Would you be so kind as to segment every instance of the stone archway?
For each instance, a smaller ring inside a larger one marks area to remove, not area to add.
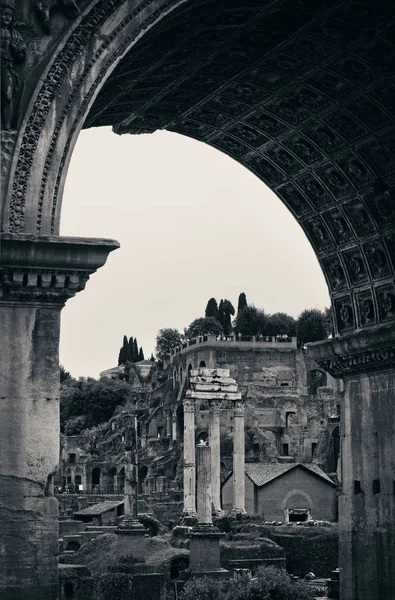
[[[328,283],[334,312],[336,338],[309,349],[324,370],[345,379],[345,397],[341,410],[341,452],[348,460],[340,501],[341,587],[344,599],[368,600],[387,599],[395,594],[393,464],[383,458],[393,456],[395,337],[395,232],[394,85],[393,4],[371,0],[329,0],[324,3],[293,0],[265,2],[182,0],[81,0],[81,12],[68,21],[61,13],[53,21],[51,34],[48,23],[35,20],[29,0],[21,0],[17,17],[31,24],[33,32],[26,61],[18,69],[22,92],[15,130],[4,133],[2,149],[3,203],[1,211],[2,253],[0,326],[7,351],[0,358],[3,433],[0,438],[6,484],[0,487],[5,508],[5,555],[18,557],[19,590],[29,589],[30,598],[57,598],[56,560],[50,548],[56,541],[57,506],[49,492],[57,460],[58,411],[57,407],[59,314],[65,301],[83,289],[91,273],[101,266],[117,242],[40,237],[58,234],[62,193],[72,150],[81,128],[112,125],[117,133],[134,134],[166,129],[201,140],[232,156],[273,189],[293,214],[311,242]],[[17,504],[21,511],[20,529],[34,540],[44,521],[52,534],[52,543],[21,549],[8,510]],[[30,552],[41,566],[32,576]],[[14,567],[1,562],[0,569],[11,573]],[[38,522],[28,520],[33,507]],[[35,460],[25,461],[26,447]],[[364,496],[356,493],[355,480]]]

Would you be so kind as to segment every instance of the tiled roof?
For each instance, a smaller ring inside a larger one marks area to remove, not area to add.
[[[297,467],[302,467],[315,474],[333,485],[335,485],[333,481],[314,463],[271,463],[267,464],[263,463],[247,463],[245,467],[245,471],[248,477],[259,487],[260,487],[279,477],[285,473]]]
[[[106,501],[99,503],[93,505],[74,513],[75,516],[98,516],[123,504],[123,500],[114,500],[112,501]]]

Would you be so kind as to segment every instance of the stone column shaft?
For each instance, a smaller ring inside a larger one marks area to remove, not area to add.
[[[345,386],[344,398],[341,404],[340,427],[341,441],[339,515],[339,564],[340,596],[341,600],[392,600],[395,596],[395,430],[395,328],[383,327],[364,332],[353,333],[336,340],[309,345],[309,350],[318,363],[336,377],[343,377]]]
[[[220,410],[218,402],[213,401],[211,404],[210,416],[209,435],[211,454],[211,484],[212,500],[215,513],[221,513],[220,486],[221,482],[220,465],[221,461],[220,456]]]
[[[199,443],[196,447],[196,459],[197,481],[197,509],[198,525],[212,525],[212,506],[211,483],[211,450],[209,446],[204,443]]]
[[[184,400],[184,448],[184,474],[184,513],[194,515],[196,514],[196,492],[195,449],[195,407],[194,402],[188,400]]]
[[[235,401],[234,420],[233,453],[233,512],[245,514],[245,440],[244,417],[244,405],[242,401]]]
[[[172,439],[174,442],[177,438],[177,423],[175,415],[173,415],[172,418]]]
[[[75,238],[55,238],[2,234],[0,246],[0,323],[1,341],[0,366],[0,599],[5,600],[18,600],[25,597],[31,600],[56,600],[58,596],[58,504],[53,495],[53,477],[56,473],[59,457],[59,367],[58,354],[61,310],[66,300],[84,288],[90,274],[105,263],[109,251],[117,247],[117,243],[100,240],[82,240]]]

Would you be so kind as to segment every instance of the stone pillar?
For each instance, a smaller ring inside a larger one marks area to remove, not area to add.
[[[193,401],[189,400],[183,400],[184,414],[184,445],[183,449],[184,455],[183,477],[184,483],[184,513],[190,515],[196,515],[195,489],[196,485],[195,460],[195,405]]]
[[[177,422],[176,415],[175,412],[172,416],[172,439],[173,441],[177,440]]]
[[[211,448],[204,442],[200,442],[196,447],[196,460],[197,482],[197,512],[198,524],[203,525],[212,525],[212,512],[211,475]]]
[[[172,435],[172,428],[171,415],[169,412],[166,416],[166,435],[167,437],[171,437]]]
[[[4,600],[18,600],[25,597],[31,600],[56,600],[58,596],[58,504],[53,495],[53,477],[56,472],[59,458],[59,374],[58,353],[61,310],[67,300],[83,289],[90,275],[105,262],[109,252],[117,247],[117,243],[112,241],[2,234],[0,248],[0,322],[1,342],[0,365],[0,597]]]
[[[233,448],[233,508],[232,512],[235,514],[245,514],[245,440],[244,417],[244,402],[241,400],[237,400],[234,405],[234,425]]]
[[[211,451],[211,483],[212,501],[214,510],[217,515],[221,513],[220,486],[221,485],[220,466],[221,461],[220,458],[220,405],[218,401],[212,400],[210,403],[210,414],[209,435],[209,439]]]
[[[135,560],[139,562],[144,562],[145,558],[145,549],[144,538],[148,531],[143,526],[138,519],[138,456],[137,417],[133,416],[127,415],[125,419],[125,470],[124,493],[124,519],[118,528],[117,532],[117,554],[118,558],[132,555]]]
[[[395,327],[370,329],[368,333],[360,332],[309,346],[309,351],[317,362],[333,376],[343,378],[345,385],[344,399],[341,405],[340,428],[341,444],[339,514],[339,543],[340,599],[345,600],[389,600],[395,597],[395,436]]]

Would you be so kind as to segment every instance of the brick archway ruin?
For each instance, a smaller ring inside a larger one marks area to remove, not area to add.
[[[341,411],[342,475],[340,504],[341,584],[343,600],[385,600],[395,594],[395,519],[393,430],[395,426],[395,208],[394,9],[391,3],[368,0],[279,0],[275,1],[209,0],[81,0],[72,14],[64,10],[64,2],[54,3],[48,20],[31,0],[21,0],[16,17],[29,25],[23,35],[27,44],[26,57],[16,67],[20,83],[10,129],[2,132],[1,282],[0,325],[8,351],[0,358],[1,397],[6,399],[0,417],[5,486],[0,486],[7,499],[4,511],[4,543],[9,557],[18,554],[18,542],[9,536],[16,522],[8,507],[16,504],[21,512],[17,521],[32,539],[42,536],[41,550],[34,545],[5,567],[12,573],[20,573],[20,583],[0,582],[0,590],[13,599],[29,584],[31,598],[56,598],[56,562],[51,557],[56,539],[56,507],[51,494],[51,474],[56,466],[58,398],[57,361],[60,311],[65,301],[83,288],[90,275],[103,264],[117,242],[58,238],[63,188],[72,151],[82,127],[112,126],[117,134],[139,134],[165,129],[189,136],[220,149],[245,166],[273,190],[295,216],[313,246],[328,284],[334,311],[336,339],[317,344],[310,349],[322,368],[345,380],[345,399]],[[39,566],[33,578],[26,572],[32,555]],[[35,525],[25,520],[32,506],[37,515]],[[52,431],[44,441],[42,429]]]

